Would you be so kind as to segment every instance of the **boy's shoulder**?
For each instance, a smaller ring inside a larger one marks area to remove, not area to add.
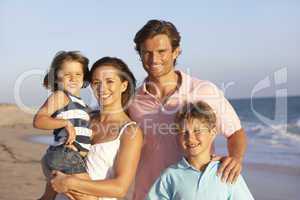
[[[182,174],[186,173],[184,172],[186,168],[183,163],[184,158],[183,158],[178,162],[176,163],[171,165],[164,170],[162,172],[160,176],[161,179],[169,179],[175,176],[177,176],[181,174]]]
[[[186,174],[190,177],[194,175],[197,170],[191,166],[185,158],[183,158],[177,163],[172,165],[167,168],[162,172],[161,177],[163,179],[177,179],[181,177],[187,177]],[[211,161],[203,172],[199,172],[202,173],[202,177],[205,177],[206,180],[209,180],[213,182],[222,184],[223,183],[220,178],[220,177],[217,176],[217,171],[221,163],[220,161]]]

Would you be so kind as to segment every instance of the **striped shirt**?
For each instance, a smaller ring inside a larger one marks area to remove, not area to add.
[[[85,152],[89,151],[91,144],[91,140],[92,132],[89,128],[89,124],[90,118],[89,114],[91,109],[85,104],[81,98],[73,95],[65,91],[63,92],[68,96],[69,102],[66,106],[60,109],[53,113],[51,117],[56,118],[66,119],[70,121],[73,125],[75,129],[76,133],[76,137],[73,145],[80,151],[85,151]],[[57,146],[61,145],[65,143],[68,135],[65,128],[60,128],[53,131],[54,137],[54,142],[53,146]]]

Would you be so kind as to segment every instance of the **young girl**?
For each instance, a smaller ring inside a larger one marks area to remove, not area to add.
[[[53,92],[35,115],[33,124],[35,128],[49,130],[53,130],[54,138],[54,142],[48,149],[42,160],[43,169],[45,176],[49,179],[53,170],[60,170],[67,174],[74,174],[76,177],[84,179],[89,179],[86,169],[84,159],[90,149],[92,132],[89,128],[89,123],[90,119],[89,114],[89,108],[80,97],[80,89],[87,87],[89,82],[88,73],[89,73],[88,66],[89,60],[78,52],[74,51],[62,51],[57,53],[53,60],[49,71],[44,80],[44,86]],[[48,180],[45,192],[40,199],[43,200],[51,200],[55,198],[56,193],[51,187]]]

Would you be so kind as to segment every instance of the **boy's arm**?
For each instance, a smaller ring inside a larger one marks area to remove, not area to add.
[[[254,200],[254,199],[249,189],[242,176],[239,176],[236,183],[232,185],[231,192],[230,197],[229,195],[229,200],[240,200],[238,199],[247,200]]]

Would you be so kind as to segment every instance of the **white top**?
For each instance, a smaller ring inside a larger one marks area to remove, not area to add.
[[[120,145],[120,138],[122,135],[124,131],[129,125],[136,124],[136,122],[132,121],[124,125],[123,126],[120,131],[119,136],[114,140],[102,143],[94,144],[91,147],[86,159],[87,170],[89,175],[92,180],[101,180],[113,178],[114,174],[114,167],[113,167],[115,159],[117,155]],[[118,198],[108,198],[100,197],[99,200],[115,200]],[[57,195],[56,200],[62,200],[61,195]]]
[[[102,143],[100,143],[92,145],[90,150],[86,158],[86,160],[87,170],[92,180],[99,180],[112,178],[114,175],[113,167],[115,159],[119,149],[120,143],[120,138],[122,134],[127,127],[132,124],[134,124],[137,122],[130,122],[124,125],[123,125],[121,129],[118,137],[114,140]]]

